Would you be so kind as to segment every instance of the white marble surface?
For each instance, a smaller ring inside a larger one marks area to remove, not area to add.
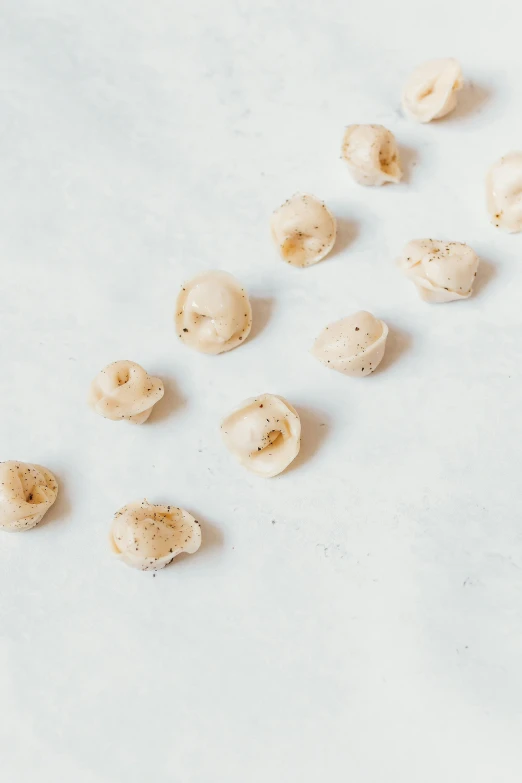
[[[176,783],[463,783],[519,783],[522,773],[522,503],[520,491],[522,236],[505,236],[487,223],[482,182],[489,162],[522,144],[521,14],[512,0],[491,3],[456,0],[349,3],[344,0],[275,1],[4,0],[0,5],[0,458],[41,462],[58,474],[61,497],[43,525],[27,533],[0,536],[0,766],[4,783],[131,783],[166,780]],[[229,355],[213,358],[189,352],[175,340],[172,318],[176,289],[185,276],[217,266],[238,275],[252,294],[255,316],[253,339]],[[239,399],[266,390],[285,395],[301,410],[304,432],[302,458],[284,476],[265,482],[247,474],[222,449],[218,421]],[[183,505],[203,521],[204,547],[154,577],[115,563],[105,542],[112,513],[124,503],[137,497]],[[425,306],[395,268],[392,260],[410,238],[426,235],[469,242],[484,259],[474,299],[445,306]],[[299,188],[323,197],[341,220],[339,248],[319,266],[301,272],[279,262],[270,243],[266,224],[272,209]],[[359,308],[371,309],[393,330],[382,371],[359,382],[328,372],[306,352],[324,323]],[[97,418],[84,405],[88,383],[104,363],[130,357],[166,380],[168,393],[148,424],[138,429]],[[429,56],[459,56],[469,83],[455,116],[429,126],[415,126],[400,116],[400,87],[412,67]],[[390,127],[406,152],[406,183],[377,190],[355,186],[338,157],[343,126],[353,122],[380,122]]]

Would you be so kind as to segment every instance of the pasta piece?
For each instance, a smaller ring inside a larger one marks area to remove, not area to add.
[[[405,273],[415,284],[421,297],[431,303],[443,303],[470,297],[479,262],[479,258],[469,246],[462,243],[437,241],[430,239],[412,240],[405,248],[399,260],[399,265]]]
[[[200,352],[214,355],[231,350],[242,344],[247,338],[250,332],[252,323],[252,311],[247,293],[233,276],[223,271],[209,271],[198,276],[183,286],[177,300],[175,322],[178,335],[185,345]]]
[[[506,232],[513,233],[522,231],[522,152],[511,152],[503,157],[492,166],[487,177],[487,203],[491,219],[495,226]]]
[[[267,478],[273,477],[282,472],[295,458],[299,452],[301,427],[299,416],[296,411],[284,398],[269,394],[263,394],[258,397],[245,400],[228,416],[223,421],[221,427],[225,445],[244,467],[260,476]]]
[[[395,138],[391,132],[382,125],[352,125],[347,127],[343,138],[342,151],[342,157],[347,163],[353,178],[361,185],[372,186],[380,186],[389,182],[395,183],[399,182],[402,176],[397,145]]]
[[[402,104],[405,114],[411,119],[422,123],[426,123],[443,117],[453,111],[457,103],[457,92],[463,88],[463,79],[461,67],[458,61],[452,58],[430,60],[417,67],[410,76],[403,93]]]
[[[369,375],[378,367],[384,355],[388,331],[388,327],[384,322],[377,319],[370,313],[365,311],[361,311],[332,323],[324,329],[316,340],[311,350],[312,355],[327,367],[347,375],[362,377]]]
[[[336,240],[336,222],[334,217],[322,201],[309,194],[295,194],[273,213],[271,220],[271,235],[283,260],[296,267],[304,268],[319,262],[332,250]]]
[[[36,526],[56,500],[58,492],[58,485],[55,477],[50,471],[40,465],[11,461],[0,462],[0,528],[11,531],[27,530]]]
[[[164,388],[161,379],[149,376],[139,364],[126,360],[121,360],[107,365],[96,377],[91,385],[89,403],[95,412],[104,417],[115,421],[126,420],[136,424],[142,424],[149,418],[153,407],[164,395]]]
[[[173,506],[153,505],[145,499],[127,504],[116,513],[113,520],[110,535],[111,548],[126,565],[145,571],[158,570],[166,566],[178,555],[183,552],[191,554],[197,551],[201,544],[201,529],[199,523],[185,510]]]

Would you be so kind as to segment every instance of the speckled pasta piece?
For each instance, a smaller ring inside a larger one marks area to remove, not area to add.
[[[406,116],[413,120],[424,123],[441,118],[453,111],[457,103],[457,92],[463,88],[463,79],[461,67],[458,61],[453,58],[431,60],[422,64],[415,69],[408,80],[403,91],[402,104]]]
[[[201,529],[198,521],[186,511],[178,507],[152,504],[145,499],[127,504],[116,513],[112,523],[110,535],[110,544],[113,551],[124,563],[134,568],[146,571],[161,569],[167,565],[178,555],[183,552],[191,554],[197,551],[201,544]]]
[[[198,276],[184,284],[177,300],[175,322],[178,335],[181,341],[187,346],[202,353],[215,355],[234,349],[245,342],[250,332],[252,324],[252,311],[248,295],[245,290],[233,276],[223,271],[209,271]]]
[[[342,157],[348,165],[351,175],[359,184],[367,186],[380,186],[386,183],[396,183],[400,181],[402,175],[397,144],[395,138],[383,125],[351,125],[346,128],[342,145]]]
[[[284,398],[270,394],[263,394],[257,397],[245,400],[229,415],[222,422],[221,429],[225,445],[244,467],[260,476],[267,478],[273,477],[282,472],[295,458],[299,452],[301,428],[300,420],[296,410]]]
[[[115,421],[126,420],[136,424],[142,424],[149,418],[153,407],[164,395],[164,389],[162,381],[158,378],[152,377],[137,363],[126,360],[121,360],[107,365],[96,377],[91,385],[89,397],[89,404],[95,412],[104,417]]]
[[[491,220],[495,226],[508,233],[522,232],[522,152],[515,151],[507,154],[495,163],[488,172],[486,185],[487,191],[487,205]]]
[[[9,531],[21,531],[35,527],[54,503],[58,493],[58,485],[55,477],[50,471],[39,465],[13,461],[0,462],[0,528]]]
[[[431,303],[442,303],[464,299],[471,296],[474,282],[479,264],[479,259],[475,252],[466,244],[457,242],[447,242],[430,239],[412,240],[404,249],[398,263],[403,272],[416,286],[421,298]]]
[[[388,333],[388,327],[384,322],[375,318],[370,312],[361,311],[332,323],[324,329],[316,340],[311,350],[312,355],[327,367],[349,376],[362,377],[367,376],[375,370],[383,359]]]
[[[290,265],[303,268],[315,264],[324,258],[333,248],[336,238],[336,220],[325,204],[312,195],[298,193],[293,196],[274,212],[271,219],[271,230],[272,238],[282,259]]]

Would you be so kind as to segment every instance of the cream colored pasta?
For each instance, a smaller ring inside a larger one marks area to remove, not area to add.
[[[91,385],[89,403],[95,412],[106,418],[117,421],[126,420],[136,424],[142,424],[149,418],[153,407],[164,395],[164,388],[161,379],[149,376],[139,364],[126,360],[121,360],[108,365],[97,375]]]
[[[0,462],[0,528],[9,531],[18,531],[30,529],[38,524],[57,498],[58,486],[56,479],[50,471],[39,465],[13,461]]]
[[[205,354],[217,354],[231,350],[244,342],[250,333],[252,322],[252,311],[247,293],[232,275],[221,271],[209,271],[184,284],[177,300],[175,322],[178,335],[185,345]]]
[[[347,127],[344,135],[342,147],[342,157],[346,162],[354,179],[361,185],[379,186],[389,182],[396,183],[400,181],[402,174],[396,141],[392,133],[382,125],[352,125]]]
[[[421,297],[430,303],[441,303],[468,298],[471,294],[479,263],[479,259],[473,250],[465,244],[456,242],[446,242],[429,239],[412,240],[405,248],[398,262],[400,267],[404,272],[415,284]]]
[[[388,329],[387,325],[382,321],[375,318],[370,312],[361,311],[330,324],[324,329],[316,340],[311,350],[312,355],[327,367],[347,375],[359,377],[367,376],[377,368],[384,356]]]
[[[492,166],[487,177],[487,203],[491,219],[495,226],[506,232],[513,233],[522,231],[522,152],[511,152],[503,157]]]
[[[284,398],[271,394],[263,394],[258,397],[245,400],[222,422],[221,429],[226,446],[244,467],[260,476],[268,478],[281,473],[296,457],[300,448],[301,426],[299,416],[294,408]]]
[[[463,85],[463,78],[460,64],[455,58],[430,60],[417,67],[411,75],[404,89],[402,103],[405,114],[411,119],[424,123],[443,117],[453,111],[457,103],[457,94]]]
[[[199,523],[186,511],[175,506],[155,505],[145,500],[128,503],[116,513],[113,520],[110,535],[111,548],[125,564],[144,571],[158,570],[166,566],[178,555],[183,552],[192,554],[198,550],[201,544],[201,529]]]
[[[271,220],[271,232],[273,240],[283,260],[293,266],[302,268],[315,264],[324,258],[333,248],[336,238],[336,220],[325,204],[310,194],[295,194],[273,213]]]

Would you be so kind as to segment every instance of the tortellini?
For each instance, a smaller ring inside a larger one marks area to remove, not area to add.
[[[252,311],[247,293],[233,276],[223,271],[209,271],[198,276],[189,282],[184,284],[177,300],[175,322],[178,335],[184,344],[193,349],[206,354],[219,354],[233,349],[242,344],[249,335],[252,324]]]
[[[342,157],[346,162],[354,179],[361,185],[379,186],[389,182],[395,183],[399,182],[402,176],[397,145],[395,138],[391,132],[382,125],[352,125],[347,127],[343,138],[342,151]]]
[[[292,266],[304,268],[319,262],[332,250],[336,240],[336,220],[325,204],[312,195],[298,193],[293,196],[274,212],[271,219],[271,234],[274,241],[282,258]]]
[[[91,385],[89,403],[95,412],[106,418],[113,420],[127,420],[136,424],[142,424],[149,418],[153,407],[164,395],[164,389],[162,381],[158,378],[152,377],[137,363],[126,360],[121,360],[107,365],[96,377]]]
[[[311,350],[312,355],[329,368],[350,376],[364,377],[373,372],[382,361],[385,351],[388,328],[384,322],[375,318],[370,312],[361,311],[330,324],[324,329],[316,340]]]
[[[495,226],[507,232],[514,233],[522,231],[522,152],[511,152],[503,157],[492,166],[487,177],[487,203],[491,219]]]
[[[411,119],[424,123],[441,118],[453,111],[457,103],[457,92],[463,88],[463,79],[461,67],[458,61],[452,58],[430,60],[417,67],[411,75],[403,91],[402,104],[405,114]]]
[[[456,242],[446,242],[429,239],[412,240],[404,249],[398,263],[400,267],[404,272],[415,284],[422,298],[426,301],[433,303],[441,303],[468,298],[471,294],[479,262],[479,258],[468,245]]]
[[[245,400],[222,422],[221,428],[225,445],[244,467],[260,476],[267,478],[273,477],[282,472],[298,455],[300,447],[301,424],[298,413],[284,398],[270,394],[264,394],[258,397]]]
[[[116,513],[113,520],[110,535],[111,548],[126,565],[145,571],[158,570],[166,566],[178,555],[183,552],[192,554],[198,550],[201,544],[201,529],[199,524],[187,511],[174,506],[154,505],[145,500],[128,503]]]
[[[0,462],[0,528],[11,531],[18,531],[30,529],[37,525],[56,500],[58,492],[58,485],[55,477],[50,471],[39,465],[10,461]]]

